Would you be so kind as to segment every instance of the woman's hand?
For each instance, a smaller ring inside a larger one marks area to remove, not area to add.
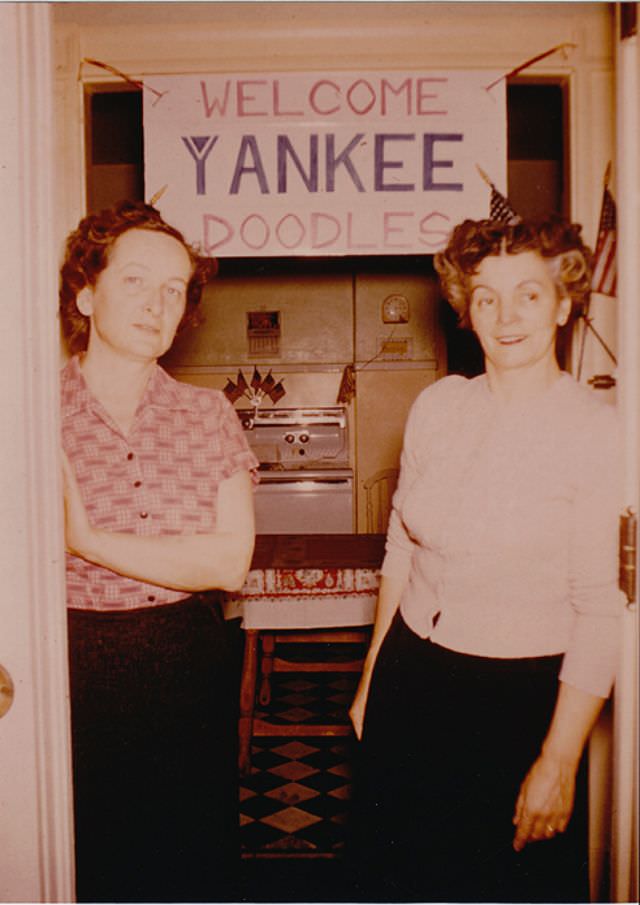
[[[65,542],[67,551],[78,556],[85,556],[91,545],[91,540],[93,533],[76,478],[70,463],[63,450],[62,455],[65,523]]]
[[[550,838],[566,830],[572,811],[574,800],[576,767],[562,760],[542,754],[534,763],[522,784],[516,805],[513,821],[517,828],[513,843],[514,851],[521,851],[527,843]]]
[[[517,802],[513,821],[517,828],[513,843],[514,850],[519,851],[529,842],[550,838],[556,834],[565,830],[573,810],[576,775],[584,747],[604,702],[601,698],[579,689],[561,680],[556,705],[550,726],[542,746],[541,753],[529,771],[522,784]]]
[[[358,740],[362,739],[364,719],[371,677],[371,671],[363,671],[361,679],[357,688],[355,696],[349,711],[349,716],[353,726],[355,734]]]
[[[395,615],[406,581],[406,576],[400,579],[387,576],[383,574],[380,579],[374,626],[369,649],[366,656],[361,677],[349,714],[357,739],[362,740],[364,720],[370,685],[378,653]]]

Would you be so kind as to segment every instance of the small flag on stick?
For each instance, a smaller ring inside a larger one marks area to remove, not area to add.
[[[257,367],[254,366],[254,371],[251,380],[250,384],[253,390],[256,392],[261,388],[262,379]]]
[[[491,189],[490,212],[490,219],[496,221],[503,222],[512,225],[520,222],[521,218],[512,208],[509,201],[492,185]]]
[[[261,390],[268,395],[271,390],[276,382],[272,375],[271,369],[261,383]]]
[[[274,404],[285,395],[286,392],[282,384],[282,381],[278,381],[268,392],[268,394]]]
[[[505,223],[510,225],[519,223],[522,219],[512,207],[507,197],[501,194],[487,175],[478,165],[477,168],[482,178],[491,189],[489,219],[493,221]]]
[[[227,379],[227,383],[223,391],[227,398],[232,404],[243,395],[242,389],[235,384],[231,379]]]
[[[594,254],[592,281],[591,287],[593,292],[611,296],[616,296],[617,271],[616,266],[616,251],[617,241],[616,232],[617,226],[616,205],[608,186],[610,171],[610,164],[606,171],[595,255]]]

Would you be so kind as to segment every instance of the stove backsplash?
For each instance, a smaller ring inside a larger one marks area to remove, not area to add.
[[[168,366],[227,367],[231,373],[239,366],[250,373],[255,363],[262,372],[265,365],[273,366],[274,374],[279,366],[300,366],[349,362],[353,356],[353,328],[352,279],[345,274],[316,274],[313,278],[297,277],[285,280],[267,276],[251,280],[238,277],[216,278],[203,293],[202,310],[205,321],[200,327],[179,336],[166,359]],[[264,349],[256,345],[255,329],[251,328],[256,319],[253,315],[260,312],[278,314],[279,337],[276,351],[267,343]]]
[[[432,276],[419,273],[332,272],[328,263],[325,273],[284,277],[265,276],[259,278],[219,277],[206,288],[202,303],[203,325],[179,335],[164,361],[168,368],[228,368],[231,377],[239,366],[250,373],[255,364],[262,371],[271,367],[276,375],[278,368],[316,368],[324,366],[406,364],[436,367],[440,351],[438,320],[439,291]],[[261,348],[255,331],[261,312],[266,320],[265,345]],[[276,325],[277,343],[273,336],[268,324]]]

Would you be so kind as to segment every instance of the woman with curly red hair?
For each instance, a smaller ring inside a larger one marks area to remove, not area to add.
[[[254,538],[252,483],[257,463],[247,445],[236,414],[222,393],[174,381],[157,363],[184,324],[195,319],[204,284],[215,269],[212,262],[199,256],[151,205],[125,202],[83,219],[67,241],[60,286],[60,316],[72,356],[62,371],[62,427],[64,459],[68,610],[76,839],[77,893],[79,901],[215,901],[234,897],[231,886],[239,865],[237,826],[237,669],[215,589],[239,589],[249,568]]]
[[[445,250],[434,259],[445,293],[462,323],[474,329],[484,352],[486,373],[470,380],[452,374],[423,391],[414,404],[406,426],[398,487],[393,502],[372,642],[351,714],[361,746],[356,784],[353,853],[362,896],[377,901],[537,902],[588,901],[585,745],[615,676],[619,608],[616,559],[619,464],[615,412],[560,369],[555,354],[556,335],[587,302],[590,283],[590,253],[581,240],[579,226],[554,218],[540,223],[465,222],[456,227]]]

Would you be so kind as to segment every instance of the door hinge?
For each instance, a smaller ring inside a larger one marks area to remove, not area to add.
[[[619,548],[619,587],[626,596],[628,605],[634,604],[636,600],[637,548],[637,514],[629,507],[620,517]]]

